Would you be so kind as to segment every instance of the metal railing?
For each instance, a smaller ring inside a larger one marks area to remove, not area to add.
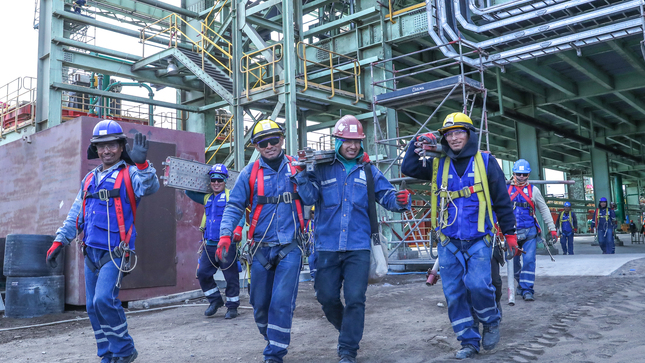
[[[21,128],[34,124],[35,120],[36,92],[36,87],[37,79],[33,77],[19,77],[1,87],[0,88],[0,135],[5,135],[6,133],[13,132]]]
[[[416,10],[422,8],[426,6],[425,2],[420,3],[395,11],[393,11],[393,7],[392,0],[389,0],[389,14],[385,14],[385,19],[387,19],[393,24],[397,23],[394,21],[393,17]]]
[[[168,48],[173,47],[177,48],[181,42],[181,36],[186,42],[190,43],[201,57],[202,61],[202,69],[204,69],[205,60],[209,59],[224,68],[231,76],[232,72],[232,56],[231,51],[232,47],[232,43],[204,23],[200,21],[200,31],[183,19],[177,14],[173,13],[145,27],[140,30],[140,40],[143,45],[143,55],[145,58],[145,42],[155,38],[161,38],[168,41]],[[209,45],[220,52],[228,62],[227,66],[215,56],[205,49]],[[154,26],[165,21],[169,21],[169,27],[156,31],[150,31],[151,35],[147,34],[146,30],[150,30]],[[194,30],[198,35],[198,40],[192,39],[181,29],[182,25]],[[220,41],[224,42],[223,48],[216,44]],[[217,40],[217,42],[210,39],[211,33]]]
[[[214,138],[211,143],[206,149],[205,153],[209,152],[211,147],[214,145],[215,141],[219,140],[221,141],[218,147],[213,153],[207,162],[208,164],[213,159],[224,143],[232,141],[233,129],[233,125],[232,121],[233,119],[233,115],[231,115],[227,122],[223,126],[218,133]],[[225,137],[221,140],[220,137],[224,133]]]
[[[309,70],[308,65],[312,64],[323,69],[329,69],[330,77],[330,81],[321,83],[319,85],[326,85],[328,82],[331,89],[331,95],[327,97],[330,99],[334,97],[337,88],[340,89],[340,81],[347,79],[353,79],[354,83],[354,88],[355,100],[352,104],[357,104],[360,99],[358,76],[362,73],[358,59],[354,58],[313,45],[301,42],[296,45],[298,58],[303,61],[303,71],[304,88],[301,92],[306,92],[310,83],[308,74]],[[326,52],[329,56],[329,63],[325,64],[306,59],[306,47],[312,47],[321,52]],[[352,71],[342,69],[343,65],[352,64]],[[345,75],[335,79],[335,71]],[[334,84],[334,82],[339,82],[338,88]],[[333,63],[335,58],[337,59],[337,64]],[[341,63],[341,59],[347,60]],[[300,53],[302,50],[302,56]]]
[[[270,66],[271,68],[271,82],[274,93],[277,93],[276,84],[276,75],[275,68],[277,63],[282,60],[282,43],[277,43],[270,46],[243,55],[240,60],[240,68],[241,72],[245,77],[245,95],[248,100],[252,99],[249,94],[250,90],[256,88],[258,83],[262,86],[268,84],[263,78],[268,72]],[[263,57],[258,57],[258,55],[267,51],[271,52],[271,61]],[[250,85],[250,80],[251,76],[257,79],[252,87]],[[259,58],[256,62],[253,58]],[[257,74],[253,73],[257,70]]]

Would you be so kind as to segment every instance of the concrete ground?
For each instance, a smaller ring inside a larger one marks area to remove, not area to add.
[[[482,351],[472,361],[491,362],[645,362],[645,346],[640,335],[645,325],[645,245],[631,245],[627,235],[622,235],[625,246],[616,248],[617,255],[601,255],[599,247],[590,245],[594,237],[577,236],[575,240],[575,256],[555,255],[556,262],[551,262],[548,256],[539,256],[536,281],[536,302],[524,302],[520,297],[514,307],[503,304],[501,340],[497,348],[491,351]],[[389,275],[383,283],[368,286],[365,328],[358,361],[362,363],[397,363],[454,362],[454,353],[459,347],[448,318],[441,286],[425,287],[423,274]],[[140,354],[136,362],[261,362],[264,343],[255,326],[247,295],[243,293],[241,315],[235,320],[224,320],[222,310],[212,318],[203,317],[204,306],[191,301],[188,305],[162,310],[132,312],[128,317],[129,329]],[[0,319],[0,362],[97,362],[93,333],[87,319],[48,326],[14,329],[19,327],[66,319],[82,319],[87,316],[81,309],[54,316],[20,320],[6,318]],[[330,363],[339,361],[336,356],[337,332],[326,320],[314,296],[312,282],[301,282],[292,330],[292,341],[284,363]]]

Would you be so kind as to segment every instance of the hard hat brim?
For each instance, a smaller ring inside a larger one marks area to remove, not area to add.
[[[125,140],[126,136],[123,134],[107,134],[109,135],[99,136],[94,136],[89,140],[92,144],[104,142],[116,141]]]
[[[467,131],[473,126],[470,125],[453,125],[451,126],[443,127],[438,130],[439,134],[443,137],[444,133],[450,130],[457,129],[463,129]]]
[[[282,130],[278,129],[274,129],[272,130],[268,130],[259,132],[258,134],[254,135],[252,142],[256,144],[262,139],[268,136],[276,135],[279,136],[284,136],[284,132]]]

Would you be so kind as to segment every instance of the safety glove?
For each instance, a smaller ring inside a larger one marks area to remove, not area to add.
[[[240,242],[242,239],[242,235],[243,227],[241,226],[237,226],[234,231],[233,236],[233,241],[236,242]]]
[[[140,165],[146,164],[147,160],[147,154],[149,146],[147,141],[146,136],[140,133],[137,133],[134,138],[134,142],[132,148],[128,152],[128,154],[134,163]]]
[[[226,261],[223,257],[224,254],[228,254],[229,249],[231,245],[231,237],[229,236],[221,236],[218,245],[216,252],[216,257],[217,257],[219,261],[223,261],[224,262]]]
[[[55,241],[54,241],[51,246],[47,252],[46,256],[46,261],[49,267],[53,269],[57,267],[58,263],[57,264],[56,259],[63,249],[63,246],[61,242]]]
[[[552,231],[550,232],[551,236],[552,243],[558,242],[557,241],[558,237],[558,233],[556,231]]]
[[[397,203],[402,206],[407,206],[410,200],[410,192],[406,189],[404,189],[397,192],[396,191],[396,195]]]
[[[363,157],[361,161],[364,163],[369,163],[370,161],[370,160],[369,156],[367,152],[364,152],[363,155]]]
[[[415,141],[415,150],[414,150],[416,154],[421,155],[425,151],[424,147],[424,143],[426,145],[436,146],[437,144],[437,140],[435,135],[429,132],[424,134],[418,135]]]
[[[505,239],[506,241],[507,247],[514,257],[520,256],[521,255],[521,251],[518,244],[517,240],[517,236],[515,234],[511,235],[505,235]]]

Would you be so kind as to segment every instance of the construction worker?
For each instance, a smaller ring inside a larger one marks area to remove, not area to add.
[[[366,292],[368,284],[372,232],[368,212],[369,203],[377,202],[389,211],[402,212],[410,209],[411,199],[407,190],[396,191],[383,174],[366,160],[362,142],[365,137],[361,123],[353,115],[345,115],[336,123],[332,134],[335,138],[335,159],[331,163],[316,165],[314,172],[299,173],[297,177],[299,194],[306,204],[315,204],[317,210],[315,236],[317,259],[317,276],[314,284],[317,296],[327,319],[339,332],[338,344],[337,348],[341,363],[355,363],[364,328]],[[368,188],[374,188],[374,200],[369,200]],[[343,287],[345,307],[341,301],[341,287]]]
[[[480,351],[480,342],[485,350],[493,349],[499,341],[500,313],[495,300],[495,290],[491,282],[491,241],[495,232],[493,211],[507,243],[514,256],[519,254],[515,232],[515,219],[510,201],[507,194],[504,174],[493,156],[478,150],[478,135],[470,118],[464,113],[452,113],[445,118],[443,125],[438,131],[442,137],[441,144],[447,156],[433,159],[424,166],[415,152],[419,143],[432,145],[436,143],[436,137],[430,132],[412,141],[402,163],[402,172],[407,176],[431,181],[432,197],[431,223],[440,238],[438,253],[444,292],[448,305],[448,314],[454,331],[463,347],[455,354],[458,359],[471,358]],[[483,326],[483,335],[481,336],[472,316],[473,311]]]
[[[596,233],[598,242],[603,254],[615,254],[615,246],[613,234],[614,232],[614,226],[616,222],[616,217],[614,211],[608,207],[608,203],[606,198],[602,197],[594,214],[594,219],[596,227]]]
[[[286,155],[282,149],[284,142],[284,130],[272,120],[260,120],[253,129],[252,140],[261,156],[258,160],[246,166],[240,173],[223,214],[217,256],[221,259],[224,252],[230,248],[231,239],[235,226],[250,205],[250,226],[248,234],[250,250],[252,256],[250,301],[254,309],[254,316],[257,327],[268,343],[264,351],[264,363],[281,363],[289,345],[293,314],[298,288],[302,254],[298,244],[302,237],[304,226],[302,204],[295,188],[295,182],[290,178],[298,172],[291,162],[292,158]]]
[[[575,212],[571,211],[571,203],[567,201],[564,204],[564,209],[558,216],[556,223],[560,237],[560,241],[563,251],[563,255],[573,255],[573,245],[574,233],[578,230],[577,216]]]
[[[104,120],[95,125],[87,154],[89,159],[99,158],[102,163],[83,178],[82,185],[62,227],[57,230],[55,239],[47,254],[47,263],[54,268],[57,264],[56,258],[69,243],[76,238],[78,232],[83,231],[83,252],[85,256],[85,278],[86,308],[94,333],[101,363],[129,363],[134,361],[138,354],[128,330],[125,314],[118,296],[122,275],[130,271],[129,266],[135,248],[136,230],[134,223],[136,209],[141,197],[153,194],[160,188],[155,168],[146,160],[148,148],[147,137],[138,132],[134,138],[134,144],[130,151],[126,149],[126,137],[121,126],[116,121]]]
[[[208,173],[210,177],[210,185],[213,193],[202,193],[190,191],[185,192],[193,201],[205,205],[205,212],[202,222],[203,239],[202,252],[198,264],[197,277],[203,292],[209,302],[209,306],[203,314],[208,317],[214,315],[220,307],[225,305],[220,292],[214,279],[214,275],[220,267],[226,282],[226,303],[227,311],[224,319],[232,319],[237,317],[239,304],[239,273],[237,263],[237,249],[235,243],[240,242],[242,238],[242,232],[244,221],[243,217],[233,232],[233,243],[224,257],[225,263],[216,258],[217,245],[219,240],[220,226],[224,209],[229,198],[229,190],[225,188],[229,175],[226,166],[222,164],[215,164]]]
[[[513,204],[514,213],[517,221],[516,228],[518,243],[525,253],[514,258],[514,265],[515,279],[518,283],[517,294],[522,296],[525,301],[534,301],[534,291],[536,260],[536,250],[541,231],[535,213],[536,205],[550,232],[550,236],[547,241],[548,249],[557,239],[557,232],[549,209],[538,188],[528,183],[531,168],[529,162],[524,159],[519,159],[514,163],[512,181],[508,189],[508,193]]]

